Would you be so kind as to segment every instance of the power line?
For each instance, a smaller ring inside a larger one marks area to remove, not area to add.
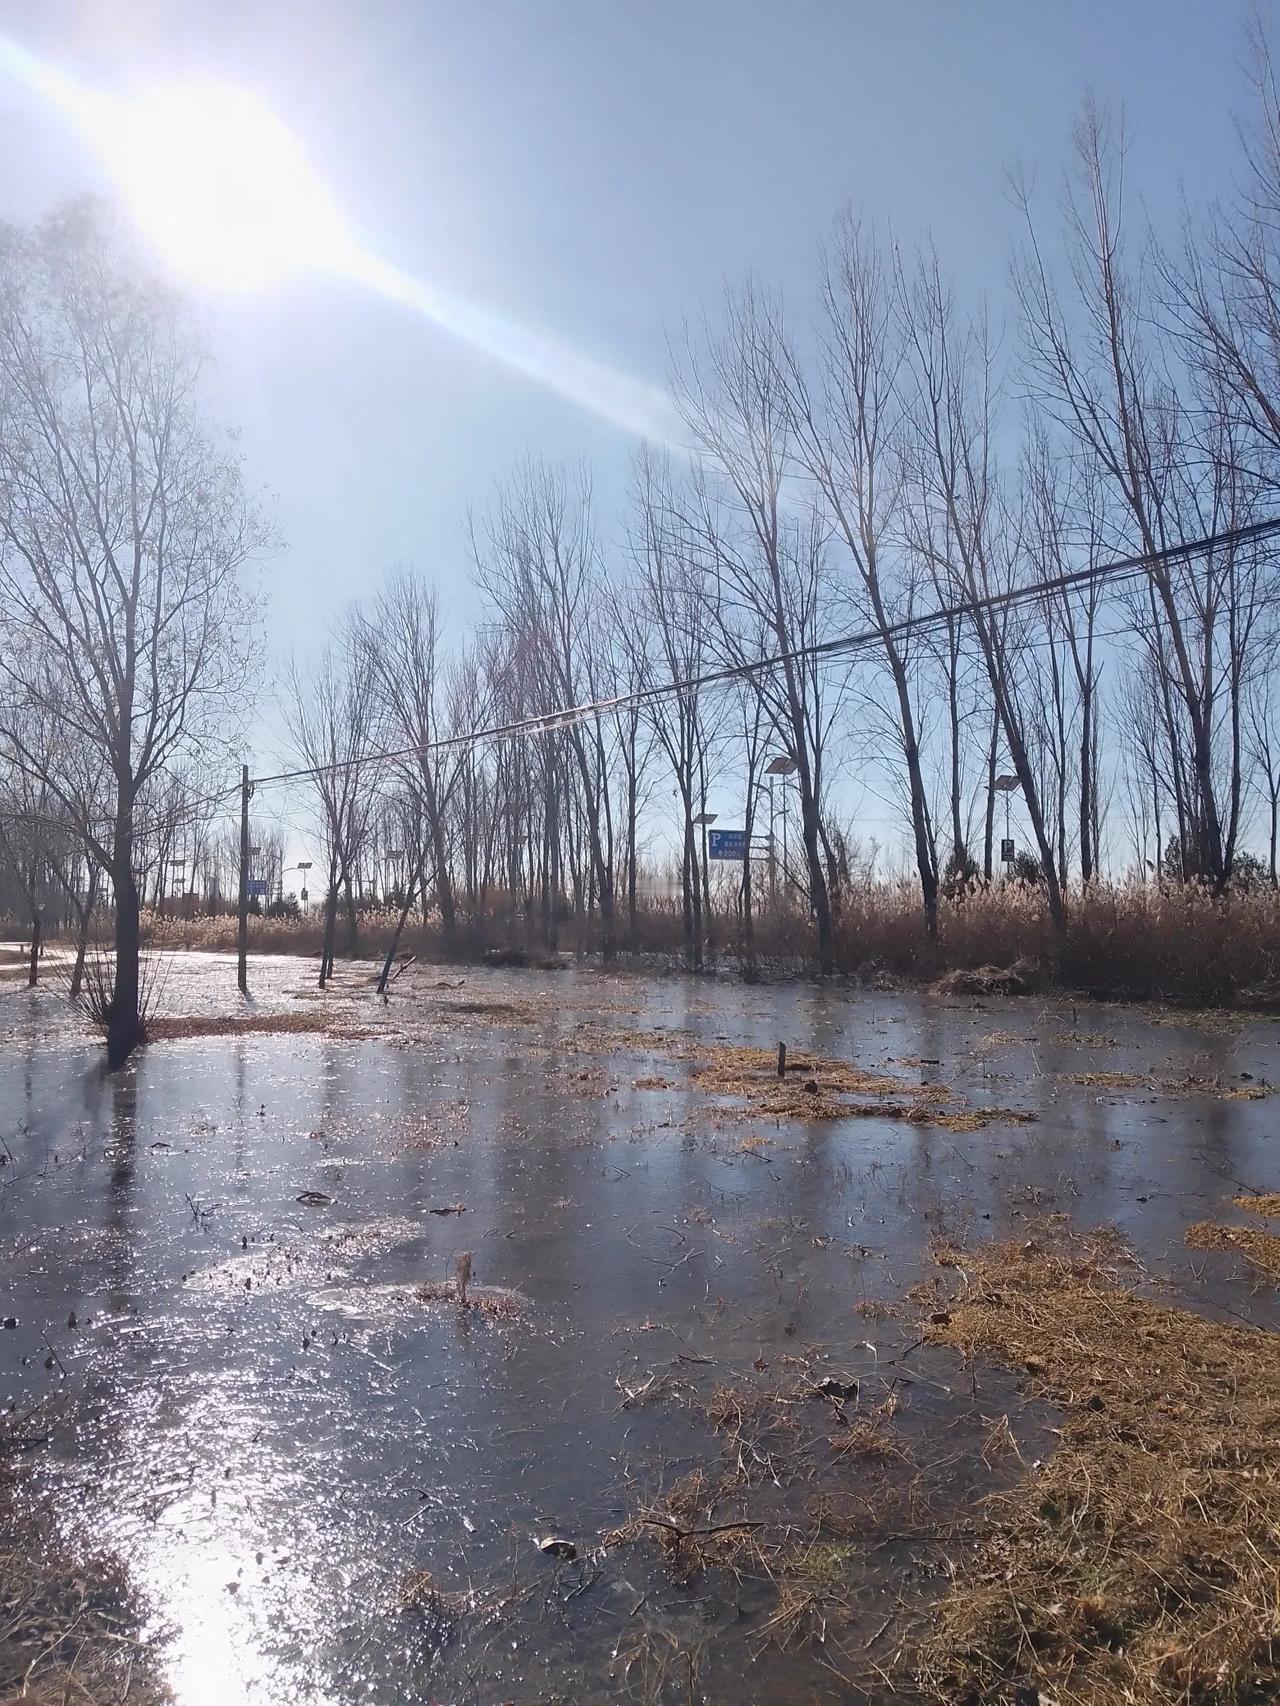
[[[1058,593],[1098,584],[1112,585],[1143,577],[1159,566],[1271,537],[1280,531],[1280,516],[1252,524],[1044,579],[904,617],[890,623],[641,688],[632,691],[419,744],[359,755],[347,759],[250,778],[251,789],[316,778],[414,757],[561,730],[593,717],[777,670],[797,661],[851,655],[982,612],[1009,609]],[[188,826],[202,820],[201,808],[233,799],[241,785],[234,783],[184,805],[177,815],[169,818],[153,806],[151,821],[137,828],[139,834]],[[74,832],[78,826],[65,820],[4,812],[3,816]],[[94,821],[113,826],[115,819],[105,815]]]
[[[423,743],[249,779],[251,788],[305,780],[396,760],[568,728],[586,718],[770,672],[794,662],[856,653],[918,631],[931,629],[977,613],[1011,608],[1052,594],[1100,583],[1116,583],[1145,576],[1157,567],[1272,536],[1280,531],[1280,517],[1273,518],[1167,547],[1029,583],[978,598],[970,598],[879,626],[613,696]]]

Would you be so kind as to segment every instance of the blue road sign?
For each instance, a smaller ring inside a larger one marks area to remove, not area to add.
[[[269,885],[267,880],[250,879],[246,885],[248,897],[266,899],[269,893]]]
[[[712,830],[708,834],[708,857],[713,860],[742,860],[746,852],[747,839],[745,831],[739,830]]]

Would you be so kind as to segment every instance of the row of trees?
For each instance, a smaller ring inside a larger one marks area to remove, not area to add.
[[[932,248],[914,254],[847,212],[821,248],[812,311],[796,314],[753,278],[684,330],[671,379],[685,443],[638,451],[625,516],[603,520],[586,475],[527,462],[469,529],[482,619],[446,650],[432,577],[403,571],[346,616],[324,656],[289,673],[283,708],[323,848],[327,973],[343,908],[352,935],[369,870],[395,852],[400,903],[436,913],[447,945],[497,901],[521,909],[553,945],[565,911],[594,920],[606,955],[636,931],[658,828],[673,821],[686,950],[695,965],[713,928],[703,817],[713,788],[742,802],[741,828],[758,840],[769,765],[785,767],[798,812],[796,880],[824,967],[834,956],[843,898],[856,875],[855,786],[881,798],[899,817],[929,939],[947,891],[993,875],[999,790],[1016,786],[1049,913],[1060,928],[1079,888],[1127,862],[1226,887],[1256,826],[1275,866],[1280,770],[1275,551],[1258,527],[1274,510],[1280,431],[1280,111],[1266,41],[1255,41],[1255,125],[1244,128],[1239,190],[1167,242],[1131,229],[1124,139],[1092,105],[1082,111],[1058,217],[1045,229],[1031,189],[1020,186],[1008,313],[1001,317],[957,292]],[[231,886],[240,856],[224,821],[232,799],[191,782],[232,770],[258,625],[243,571],[271,541],[233,450],[201,425],[197,399],[202,351],[181,302],[147,278],[102,210],[77,205],[32,232],[0,232],[0,858],[26,898],[59,883],[73,908],[110,896],[117,957],[108,1046],[116,1061],[137,1041],[140,907],[170,896],[176,860],[209,892]],[[738,872],[736,927],[749,944],[759,897],[750,856]],[[1141,562],[1127,578],[1091,574],[1126,556]]]
[[[340,764],[320,785],[329,855],[342,880],[390,787],[419,883],[436,895],[449,934],[459,885],[473,909],[495,879],[554,935],[562,895],[597,917],[606,954],[616,940],[620,893],[634,933],[648,792],[674,788],[687,948],[698,959],[708,888],[697,828],[711,787],[730,776],[749,838],[756,829],[764,761],[785,754],[798,798],[804,886],[822,963],[829,965],[850,863],[850,776],[894,802],[905,826],[929,937],[944,887],[992,875],[998,792],[1013,776],[1053,922],[1065,925],[1070,889],[1125,861],[1224,889],[1257,825],[1276,875],[1278,556],[1265,526],[1275,504],[1280,293],[1274,237],[1280,202],[1280,121],[1264,43],[1257,43],[1261,121],[1246,146],[1247,190],[1171,249],[1127,231],[1123,140],[1087,105],[1051,246],[1022,192],[1009,326],[960,303],[932,249],[911,259],[850,213],[821,250],[816,316],[800,323],[753,280],[685,332],[673,388],[693,455],[641,450],[621,543],[603,544],[588,479],[531,462],[516,473],[470,535],[485,618],[460,664],[442,671],[435,597],[428,581],[400,576],[351,622],[315,681],[294,680],[292,722],[308,764]],[[510,723],[538,725],[531,737],[421,752],[428,741]],[[349,759],[387,745],[419,749],[388,772]],[[751,933],[753,865],[744,859],[738,895],[742,930]],[[1136,556],[1140,573],[1091,575]]]

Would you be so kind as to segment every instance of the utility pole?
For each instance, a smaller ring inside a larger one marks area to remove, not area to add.
[[[239,882],[238,909],[238,986],[243,995],[248,995],[247,972],[249,873],[249,811],[250,789],[248,764],[243,764],[242,768]]]

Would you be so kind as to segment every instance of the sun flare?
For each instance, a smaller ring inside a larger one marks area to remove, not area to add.
[[[246,89],[200,82],[175,82],[156,85],[125,98],[83,94],[76,116],[112,176],[132,218],[163,254],[173,270],[193,284],[221,290],[253,290],[302,270],[340,265],[352,246],[341,216],[299,143],[266,104]]]
[[[666,391],[597,360],[554,336],[408,274],[359,242],[299,140],[264,100],[247,88],[204,80],[170,80],[124,91],[93,88],[0,35],[0,71],[36,92],[78,130],[105,169],[128,216],[175,276],[196,292],[254,292],[311,271],[339,274],[426,319],[504,366],[632,434],[665,444],[678,443],[681,434]]]

